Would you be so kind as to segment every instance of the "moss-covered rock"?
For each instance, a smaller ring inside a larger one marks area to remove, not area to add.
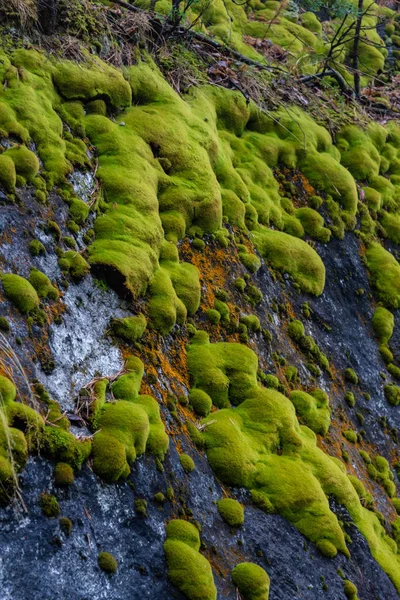
[[[17,275],[11,274],[4,274],[1,279],[5,295],[18,309],[21,313],[26,314],[39,307],[39,298],[36,291],[29,281]]]
[[[199,553],[200,545],[200,540],[199,533],[195,526],[183,520],[173,520],[168,523],[166,530],[166,540],[164,544],[164,549],[166,557],[168,573],[168,577],[172,582],[188,600],[216,600],[217,596],[217,591],[215,586],[211,567],[206,558]]]
[[[268,600],[269,596],[270,581],[268,575],[264,569],[258,565],[249,562],[245,562],[237,565],[232,571],[232,580],[234,584],[238,589],[241,596],[245,600]]]
[[[233,527],[237,527],[241,526],[244,522],[244,508],[239,502],[234,499],[230,498],[223,498],[217,502],[217,507],[220,514],[226,523]]]
[[[183,468],[186,473],[191,473],[195,468],[195,464],[192,458],[188,455],[184,453],[182,453],[179,458],[181,464]]]
[[[118,563],[114,556],[111,553],[102,551],[104,552],[99,553],[98,558],[98,564],[100,569],[107,573],[112,574],[116,573],[118,567]]]

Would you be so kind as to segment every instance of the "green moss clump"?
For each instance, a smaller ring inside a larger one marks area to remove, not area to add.
[[[366,255],[367,266],[370,272],[372,281],[376,289],[378,297],[388,308],[398,308],[400,305],[400,267],[393,255],[377,243],[372,243],[367,250]]]
[[[357,432],[351,429],[349,430],[342,431],[342,434],[347,440],[348,441],[352,443],[356,443],[358,439]]]
[[[400,403],[400,388],[397,386],[393,384],[389,384],[384,386],[384,394],[387,401],[393,406],[398,406]]]
[[[111,327],[114,334],[122,339],[127,342],[134,342],[141,338],[145,330],[147,325],[147,321],[144,315],[140,313],[140,314],[136,316],[117,319],[113,319],[111,323]]]
[[[345,595],[348,600],[358,600],[358,596],[357,595],[358,591],[356,586],[349,580],[345,579],[343,582],[344,590],[343,590]]]
[[[346,402],[349,407],[354,407],[356,402],[356,400],[354,394],[351,392],[349,391],[345,393],[344,398]]]
[[[274,230],[261,230],[253,233],[256,245],[260,253],[272,267],[282,272],[289,273],[300,286],[303,291],[319,296],[323,291],[325,283],[325,268],[321,259],[314,249],[307,243],[299,239],[282,232]]]
[[[255,273],[259,270],[261,266],[261,262],[258,256],[254,254],[249,253],[240,252],[239,257],[242,263],[251,273]]]
[[[331,231],[324,226],[324,219],[314,208],[304,207],[299,209],[295,212],[295,216],[300,220],[306,234],[321,242],[325,243],[329,242],[331,235]]]
[[[393,314],[382,306],[378,306],[375,311],[373,316],[372,323],[373,328],[376,336],[380,344],[387,344],[390,340],[392,336],[393,332],[394,324],[394,318]]]
[[[162,461],[168,448],[169,439],[160,416],[160,409],[156,399],[146,395],[138,395],[144,370],[143,363],[136,357],[132,356],[127,359],[125,367],[126,373],[117,379],[112,385],[112,392],[116,401],[105,404],[105,383],[100,386],[97,405],[92,417],[93,426],[97,431],[93,439],[93,469],[100,477],[109,482],[114,482],[121,478],[126,478],[130,472],[130,465],[137,457],[146,451]]]
[[[69,486],[73,484],[74,480],[74,473],[72,468],[69,464],[65,463],[57,463],[54,473],[54,477],[56,485],[61,486]]]
[[[222,323],[229,323],[230,319],[230,311],[229,307],[225,302],[218,299],[216,299],[214,305],[214,309],[218,311],[220,315]]]
[[[204,250],[205,246],[205,242],[201,239],[199,238],[195,238],[192,243],[192,247],[200,251]]]
[[[79,280],[86,276],[90,272],[90,267],[86,260],[77,252],[73,250],[67,250],[61,257],[58,262],[61,270],[66,273],[70,274],[73,279]]]
[[[71,520],[69,518],[65,517],[61,517],[59,521],[61,530],[65,533],[65,535],[69,536],[72,530],[73,525]]]
[[[190,392],[189,401],[195,412],[198,416],[204,417],[208,415],[211,409],[212,405],[212,401],[209,395],[201,389],[193,388]]]
[[[280,384],[279,379],[275,376],[271,374],[267,374],[264,379],[264,383],[267,388],[278,389]]]
[[[200,540],[199,533],[196,527],[187,521],[179,520],[173,520],[168,523],[166,530],[166,540],[164,544],[164,549],[166,557],[168,573],[168,577],[174,586],[178,588],[189,600],[216,600],[217,596],[217,591],[215,586],[211,567],[206,558],[199,553],[200,545]]]
[[[206,316],[207,318],[212,324],[217,325],[219,322],[221,318],[221,314],[217,311],[219,310],[212,309],[208,309],[206,312]]]
[[[260,322],[259,318],[255,315],[245,315],[247,316],[240,317],[240,323],[244,324],[247,328],[249,331],[256,332],[260,330],[261,328]]]
[[[26,314],[39,307],[39,298],[36,291],[29,281],[17,275],[11,274],[4,274],[1,279],[6,297],[16,306],[21,313]]]
[[[294,320],[288,325],[287,332],[290,338],[294,340],[295,342],[299,342],[305,334],[304,325],[298,320]]]
[[[55,496],[47,493],[42,493],[40,497],[40,504],[43,514],[50,518],[54,518],[60,515],[60,509],[59,504]]]
[[[32,256],[37,256],[45,253],[45,248],[41,241],[35,239],[30,242],[29,247],[29,251]]]
[[[395,508],[396,512],[400,515],[400,498],[393,498],[392,500],[394,508]]]
[[[47,298],[51,300],[57,300],[59,296],[59,293],[56,287],[52,285],[48,277],[43,273],[37,269],[31,269],[29,279],[29,281],[35,289],[37,293],[40,298]]]
[[[82,200],[78,198],[73,198],[70,202],[69,206],[69,210],[70,218],[78,224],[83,225],[88,217],[89,213],[89,206]]]
[[[154,496],[154,499],[157,503],[162,504],[164,503],[166,499],[165,495],[161,492],[157,492]]]
[[[6,317],[0,316],[0,331],[7,332],[10,330],[10,325],[8,320]]]
[[[16,174],[23,178],[24,181],[32,182],[38,173],[39,171],[39,161],[35,154],[22,144],[8,149],[2,156],[11,158],[15,166]]]
[[[70,432],[60,427],[46,426],[42,434],[40,441],[42,451],[48,456],[55,461],[68,464],[76,470],[80,469],[83,463],[88,457],[91,451],[91,444],[90,440],[80,441]]]
[[[314,432],[325,436],[330,426],[330,415],[329,399],[327,395],[323,390],[317,389],[309,394],[302,391],[292,391],[289,398],[296,408],[296,412]]]
[[[183,468],[186,473],[191,473],[195,468],[195,464],[192,458],[188,455],[184,453],[183,453],[181,454],[180,455],[180,462]]]
[[[235,287],[239,292],[243,293],[245,289],[246,285],[246,282],[241,278],[237,278],[234,283]]]
[[[328,558],[334,558],[337,554],[337,550],[335,546],[328,540],[326,540],[322,539],[317,542],[316,545],[318,549],[322,554]]]
[[[346,368],[344,372],[344,377],[346,381],[352,384],[357,385],[359,380],[357,375],[353,369],[351,368]]]
[[[147,501],[148,500],[136,498],[134,504],[135,506],[135,510],[140,516],[145,517],[147,516]]]
[[[230,498],[225,498],[217,501],[217,507],[219,512],[221,516],[229,525],[233,527],[237,527],[241,526],[244,522],[244,508],[239,502],[234,499]]]
[[[0,182],[1,186],[5,189],[5,191],[10,193],[14,192],[16,184],[16,172],[14,163],[12,158],[4,154],[0,155]]]
[[[118,566],[118,562],[113,555],[107,552],[101,552],[98,556],[98,564],[101,570],[105,572],[110,574],[114,574],[117,570]]]
[[[268,575],[264,569],[253,563],[246,562],[236,565],[232,572],[232,580],[234,584],[238,589],[241,596],[245,600],[268,600],[269,596],[270,581]]]

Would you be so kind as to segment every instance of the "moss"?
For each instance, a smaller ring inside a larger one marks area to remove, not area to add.
[[[29,251],[32,256],[37,256],[45,253],[45,248],[41,241],[35,239],[30,242],[29,247]]]
[[[73,484],[74,480],[74,473],[72,468],[69,464],[65,463],[57,463],[54,473],[54,477],[56,485],[61,486],[69,486]]]
[[[112,574],[116,573],[118,567],[118,563],[114,556],[107,552],[101,552],[98,556],[98,564],[101,570],[107,573]]]
[[[397,261],[390,253],[377,243],[372,243],[367,250],[366,255],[367,266],[370,272],[372,281],[377,293],[379,299],[389,308],[398,308],[400,305],[400,267]]]
[[[387,401],[393,406],[398,406],[400,403],[400,388],[397,386],[393,384],[389,384],[384,386],[384,394]]]
[[[275,376],[271,374],[267,374],[264,380],[264,383],[267,388],[278,389],[280,384],[279,379]]]
[[[162,504],[165,502],[166,498],[162,492],[158,492],[154,495],[154,499],[157,503]]]
[[[366,464],[370,464],[371,463],[371,459],[369,454],[365,451],[364,450],[360,450],[359,453],[361,457]]]
[[[344,372],[344,377],[346,381],[352,384],[357,385],[359,380],[357,375],[353,369],[351,368],[346,368]]]
[[[72,220],[81,225],[83,225],[88,217],[89,213],[89,206],[83,201],[78,198],[73,198],[69,205],[69,213]]]
[[[214,404],[220,408],[234,404],[239,404],[254,387],[258,388],[257,377],[257,360],[253,352],[248,348],[240,344],[221,343],[217,344],[211,344],[205,339],[203,343],[191,343],[188,352],[188,358],[189,372],[192,378],[194,387],[202,389],[211,397]],[[238,372],[238,376],[230,379],[228,373]]]
[[[207,318],[212,324],[217,325],[219,322],[221,318],[221,314],[217,311],[219,310],[212,309],[208,309],[206,312],[206,316]]]
[[[71,520],[69,518],[65,517],[61,517],[59,521],[61,529],[66,536],[69,536],[71,533],[73,525]]]
[[[261,291],[255,286],[251,284],[247,286],[246,293],[246,299],[254,306],[255,306],[260,303],[263,299],[263,295]]]
[[[122,339],[127,342],[134,342],[141,338],[143,335],[147,325],[147,321],[144,315],[141,312],[138,316],[128,317],[117,319],[113,319],[111,323],[111,327],[114,334]]]
[[[72,250],[67,250],[61,257],[58,262],[61,270],[65,273],[69,273],[73,279],[79,280],[86,276],[90,272],[90,267],[86,260],[77,252]]]
[[[0,157],[0,184],[6,192],[14,192],[16,184],[16,173],[15,166],[13,160],[8,156],[3,153]]]
[[[330,413],[329,400],[327,394],[322,390],[318,389],[309,394],[302,391],[293,391],[290,395],[290,401],[294,404],[297,414],[303,419],[307,426],[311,428],[314,432],[325,436],[330,426]]]
[[[43,273],[37,269],[31,269],[29,277],[29,281],[37,293],[40,298],[47,298],[54,301],[58,299],[59,295],[57,288],[52,285],[48,277]]]
[[[147,502],[145,499],[141,499],[137,498],[135,501],[134,506],[135,504],[135,510],[140,516],[145,517],[147,516]]]
[[[342,434],[347,440],[348,441],[352,443],[356,443],[358,439],[357,432],[351,429],[349,430],[342,431]]]
[[[393,498],[392,500],[394,508],[395,508],[396,512],[400,515],[400,498]]]
[[[349,580],[345,579],[343,582],[343,590],[345,595],[348,600],[358,600],[357,594],[358,592],[357,587]]]
[[[268,575],[264,569],[253,563],[246,562],[236,565],[232,572],[232,580],[234,584],[238,589],[241,597],[245,600],[268,600],[269,596],[270,581]]]
[[[306,234],[319,241],[325,243],[329,242],[331,235],[331,231],[324,226],[324,220],[322,216],[312,208],[304,207],[298,209],[295,213],[296,218],[300,220]]]
[[[247,328],[249,331],[256,332],[260,330],[261,328],[260,322],[259,318],[255,315],[249,315],[241,317],[240,318],[240,323],[244,324]]]
[[[16,174],[22,177],[24,181],[32,182],[38,173],[39,171],[39,161],[35,154],[24,145],[17,146],[14,146],[7,150],[3,155],[5,157],[10,157],[14,163]]]
[[[195,468],[195,464],[193,460],[189,455],[182,453],[179,458],[180,460],[181,465],[186,473],[191,473]]]
[[[318,541],[316,545],[318,549],[321,553],[322,554],[328,558],[334,558],[337,554],[337,550],[335,546],[328,540],[323,540],[323,539]]]
[[[10,330],[10,325],[8,320],[6,317],[0,316],[0,331],[7,332]]]
[[[239,502],[234,499],[230,498],[225,498],[217,501],[217,507],[219,512],[221,516],[229,525],[233,527],[237,527],[241,526],[244,522],[244,508]]]
[[[176,322],[181,326],[186,319],[187,313],[194,314],[198,308],[200,300],[200,288],[197,269],[188,263],[181,263],[176,259],[172,260],[166,260],[161,263],[162,266],[156,271],[150,283],[149,290],[151,298],[149,304],[149,314],[155,327],[161,334],[165,335],[171,331]]]
[[[60,512],[60,508],[57,500],[55,496],[47,493],[42,493],[40,497],[40,503],[41,509],[43,513],[46,517],[53,518],[59,516]]]
[[[294,320],[288,325],[287,332],[290,338],[297,342],[299,342],[305,334],[304,325],[298,320]]]
[[[26,314],[39,307],[39,298],[37,293],[29,281],[17,275],[11,274],[5,274],[1,279],[6,297],[16,306],[21,313]]]
[[[230,311],[229,307],[225,302],[218,299],[217,299],[214,304],[214,309],[218,311],[221,317],[221,319],[223,323],[229,323],[230,319]]]
[[[242,263],[251,273],[255,273],[259,270],[261,266],[261,262],[258,256],[254,254],[239,252],[239,257]]]
[[[73,237],[65,236],[62,240],[65,245],[70,248],[75,249],[76,247],[76,243]]]
[[[353,393],[349,391],[345,393],[344,398],[346,402],[349,407],[354,407],[356,403],[355,397]]]
[[[146,451],[162,460],[168,448],[168,438],[161,419],[159,406],[156,400],[149,396],[139,395],[140,387],[144,369],[143,364],[137,357],[128,357],[125,366],[127,373],[118,378],[112,385],[112,394],[117,401],[109,403],[104,403],[105,389],[102,385],[96,411],[92,417],[93,426],[98,430],[93,439],[93,468],[96,474],[109,482],[114,482],[121,478],[126,478],[130,472],[130,465],[137,457]]]
[[[314,249],[303,241],[299,239],[282,232],[273,230],[264,230],[253,233],[256,245],[260,253],[271,266],[276,269],[285,273],[289,273],[300,286],[303,291],[311,293],[318,296],[322,293],[325,283],[325,269],[322,261]]]
[[[235,287],[239,292],[243,293],[245,289],[246,285],[245,281],[241,278],[237,278],[234,283]]]
[[[211,409],[212,405],[212,401],[209,395],[201,389],[193,388],[190,392],[189,401],[195,412],[199,416],[204,417],[208,415]]]
[[[49,427],[44,429],[41,439],[42,448],[45,454],[58,462],[67,463],[78,471],[91,452],[91,441],[79,441],[73,434],[59,427]]]
[[[192,247],[200,251],[204,250],[205,246],[205,242],[201,239],[199,238],[195,238],[192,243]]]
[[[337,550],[348,554],[343,533],[334,514],[330,510],[327,495],[333,495],[339,503],[344,505],[367,540],[374,555],[383,567],[396,580],[397,559],[384,540],[384,532],[375,515],[363,507],[356,491],[341,467],[330,457],[317,447],[315,434],[309,429],[298,424],[292,403],[276,390],[259,388],[256,377],[258,366],[256,359],[251,370],[249,360],[242,355],[252,351],[237,344],[230,344],[229,350],[224,343],[211,344],[206,340],[199,344],[192,344],[189,348],[189,369],[201,387],[206,387],[214,402],[224,388],[224,395],[218,399],[229,398],[229,391],[233,386],[241,389],[239,404],[236,408],[222,408],[203,420],[204,427],[200,434],[203,438],[209,462],[216,475],[227,485],[246,487],[268,512],[277,512],[291,521],[307,537],[316,543],[320,540],[329,540]],[[214,368],[221,364],[221,353],[229,366],[225,382]]]
[[[395,378],[400,380],[400,368],[392,363],[391,363],[387,365],[387,368],[390,374]]]
[[[372,320],[372,325],[376,336],[380,344],[387,344],[390,340],[392,336],[393,332],[394,324],[394,318],[393,314],[382,306],[378,306],[375,310]]]
[[[168,523],[166,530],[166,540],[164,544],[164,549],[167,563],[168,577],[174,586],[178,588],[184,596],[190,600],[216,600],[217,596],[217,591],[215,586],[211,567],[206,558],[199,553],[200,545],[200,540],[199,533],[196,527],[187,521],[179,520],[173,520]]]
[[[196,446],[196,447],[200,448],[204,447],[204,440],[200,432],[195,425],[189,421],[185,423],[190,436],[190,438]]]

